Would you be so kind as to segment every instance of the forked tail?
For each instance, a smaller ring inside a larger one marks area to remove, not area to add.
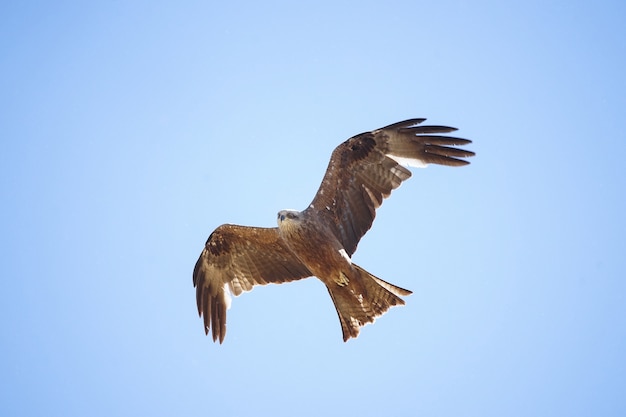
[[[353,276],[348,277],[348,282],[342,286],[327,287],[337,311],[342,329],[344,342],[353,337],[357,337],[362,326],[375,321],[375,319],[383,314],[392,306],[405,304],[404,300],[399,297],[409,295],[413,292],[389,283],[371,274],[355,264],[352,264]]]

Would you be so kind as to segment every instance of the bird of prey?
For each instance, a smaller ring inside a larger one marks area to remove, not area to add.
[[[360,240],[372,225],[376,210],[390,194],[412,175],[405,165],[423,167],[431,163],[450,166],[462,166],[469,163],[465,158],[473,156],[473,152],[455,147],[472,143],[468,140],[444,135],[457,129],[445,126],[421,125],[426,119],[410,119],[352,137],[335,148],[320,187],[310,205],[304,211],[284,210],[277,212],[277,227],[266,228],[224,224],[211,233],[193,271],[193,283],[195,287],[198,312],[203,319],[206,335],[211,328],[213,341],[223,342],[226,334],[226,313],[231,301],[229,292],[237,296],[257,285],[288,282],[314,276],[324,283],[336,308],[342,330],[344,342],[353,337],[357,337],[362,326],[373,321],[393,306],[406,304],[401,297],[412,293],[377,277],[350,261]]]

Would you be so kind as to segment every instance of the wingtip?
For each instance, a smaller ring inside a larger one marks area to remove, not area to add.
[[[428,157],[429,163],[432,163],[444,166],[457,167],[465,166],[470,164],[470,161],[462,159],[451,157],[446,157],[438,155],[429,155]]]
[[[404,126],[397,129],[401,133],[423,134],[434,133],[450,133],[458,130],[458,128],[453,127],[449,126],[437,125],[426,125],[422,126]]]
[[[212,331],[212,338],[214,343],[218,341],[221,346],[225,338],[225,332],[219,331],[219,332],[215,330],[215,326]],[[205,326],[205,335],[209,336],[208,335],[210,330],[209,326]]]
[[[225,340],[225,334],[223,333],[218,334],[220,335],[214,335],[213,337],[213,341],[215,342],[219,342],[220,345],[223,344],[224,338]]]
[[[409,119],[391,124],[381,128],[381,130],[388,129],[395,129],[408,128],[411,126],[415,126],[420,124],[427,120],[426,118],[411,118],[413,119]]]

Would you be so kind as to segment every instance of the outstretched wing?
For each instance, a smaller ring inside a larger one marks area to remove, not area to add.
[[[225,224],[219,227],[210,235],[194,269],[193,276],[199,315],[204,316],[205,333],[211,328],[214,342],[218,339],[222,343],[226,333],[226,311],[230,304],[229,290],[236,296],[245,291],[250,291],[254,285],[264,285],[270,283],[282,283],[311,276],[310,272],[292,253],[279,236],[277,228],[259,228]]]
[[[352,137],[340,145],[333,151],[331,159],[319,190],[307,211],[313,211],[329,225],[333,227],[345,250],[351,256],[355,251],[359,241],[370,228],[375,217],[375,211],[395,188],[412,175],[402,164],[423,167],[431,163],[452,166],[462,166],[470,163],[462,158],[474,156],[473,152],[452,147],[471,143],[471,140],[439,135],[455,131],[455,128],[440,126],[418,126],[427,119],[411,119]]]

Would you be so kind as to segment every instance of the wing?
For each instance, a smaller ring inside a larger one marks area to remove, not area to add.
[[[218,339],[222,343],[226,333],[226,311],[230,304],[230,298],[227,288],[236,296],[245,291],[250,291],[254,285],[264,285],[270,283],[283,283],[311,276],[310,272],[292,253],[279,236],[277,228],[261,228],[232,225],[227,224],[218,227],[209,237],[203,250],[194,268],[193,281],[196,292],[197,305],[199,314],[204,317],[205,333],[212,327],[212,335],[214,342]]]
[[[431,163],[452,166],[462,166],[470,163],[462,158],[474,156],[473,152],[452,147],[472,143],[469,140],[439,135],[457,130],[455,128],[440,126],[418,126],[427,119],[411,119],[352,137],[340,145],[333,151],[331,159],[321,185],[314,199],[306,211],[313,211],[334,229],[344,248],[350,256],[354,253],[360,239],[370,228],[375,217],[375,211],[395,188],[411,176],[411,172],[400,164],[424,167]]]

